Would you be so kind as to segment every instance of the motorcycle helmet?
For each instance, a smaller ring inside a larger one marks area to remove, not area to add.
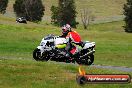
[[[71,26],[68,24],[66,24],[65,26],[69,32],[70,30],[71,32]]]
[[[66,34],[71,31],[71,26],[68,24],[67,24],[63,26],[62,29],[62,33],[65,34]]]

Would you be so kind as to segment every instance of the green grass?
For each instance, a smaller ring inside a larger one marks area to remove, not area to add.
[[[101,24],[92,25],[88,28],[90,29],[85,31],[83,30],[78,30],[79,33],[81,33],[81,35],[85,41],[86,40],[95,41],[96,43],[96,47],[95,60],[95,64],[111,65],[120,66],[127,66],[132,67],[131,63],[132,63],[131,57],[132,59],[132,53],[131,55],[132,51],[132,35],[128,33],[125,33],[122,26],[124,25],[124,22],[122,21],[118,22],[114,22]],[[81,29],[80,27],[79,29]]]
[[[49,23],[45,23],[48,21],[44,21],[38,24],[28,22],[28,24],[17,24],[15,23],[15,19],[13,17],[14,15],[12,6],[15,0],[9,0],[9,2],[6,16],[0,15],[0,88],[106,88],[104,87],[113,88],[132,88],[131,82],[130,84],[90,84],[82,86],[81,86],[77,84],[75,79],[78,72],[78,65],[57,63],[53,62],[36,62],[32,57],[32,53],[34,49],[38,46],[42,38],[48,34],[52,34],[59,35],[61,34],[61,31],[59,27],[55,27]],[[98,24],[93,24],[89,26],[89,30],[84,30],[81,24],[75,30],[80,33],[81,36],[83,40],[87,40],[96,42],[96,46],[95,59],[94,64],[110,65],[115,66],[123,66],[132,67],[132,34],[128,33],[125,33],[123,29],[124,22],[122,21],[118,21],[120,22],[114,22]],[[77,9],[78,15],[79,18],[80,16],[80,10],[84,8],[90,8],[93,12],[93,13],[96,17],[97,18],[105,18],[111,16],[115,16],[122,15],[123,11],[122,7],[126,0],[76,0]],[[85,66],[83,66],[87,73],[90,74],[130,74],[132,77],[132,72],[126,72],[107,69],[101,69],[93,67]],[[43,0],[46,7],[45,16],[49,17],[51,13],[49,8],[53,5],[57,5],[57,0]]]
[[[95,41],[96,43],[95,63],[95,64],[110,65],[121,66],[125,66],[132,67],[131,62],[132,64],[132,53],[132,35],[129,33],[125,33],[122,26],[124,25],[124,22],[122,21],[118,22],[114,22],[101,24],[91,25],[90,24],[89,30],[82,30],[84,29],[80,26],[78,26],[78,29],[74,29],[79,32],[83,40]],[[27,25],[21,24],[17,24],[13,23],[13,25],[11,24],[1,24],[0,27],[0,57],[3,58],[13,58],[32,59],[32,53],[34,49],[38,46],[42,38],[48,34],[52,34],[59,35],[61,34],[61,29],[50,24],[40,23],[41,24],[29,23]]]
[[[30,60],[0,60],[0,88],[85,88],[102,88],[106,87],[111,88],[130,88],[132,87],[131,83],[129,84],[87,84],[83,86],[78,85],[76,81],[76,76],[78,73],[78,67],[80,67],[75,65],[69,64],[60,64],[52,62],[38,62]],[[100,69],[93,67],[91,67],[83,66],[87,73],[88,74],[129,74],[125,72],[118,71],[112,70]],[[130,75],[131,74],[132,76],[132,73],[129,73]]]
[[[52,34],[59,35],[61,34],[61,31],[59,27],[56,27],[48,23],[43,22],[39,24],[28,22],[28,24],[16,24],[16,23],[12,21],[15,19],[6,17],[0,15],[0,69],[0,88],[54,88],[84,88],[82,87],[89,88],[106,88],[104,87],[113,88],[132,88],[131,84],[90,84],[82,86],[81,86],[77,84],[75,79],[78,72],[78,65],[68,64],[63,64],[52,62],[36,62],[32,57],[32,53],[34,49],[38,46],[42,38],[48,34]],[[95,41],[96,42],[96,46],[95,59],[94,64],[110,65],[117,66],[123,66],[132,67],[131,62],[132,64],[132,38],[131,40],[132,36],[130,33],[125,33],[122,26],[124,25],[124,24],[123,20],[118,22],[114,22],[99,24],[94,24],[89,26],[89,30],[84,30],[81,24],[75,30],[80,33],[81,36],[83,40]],[[126,72],[107,69],[101,69],[93,67],[85,66],[84,67],[84,68],[88,74],[130,74],[132,77],[132,72]]]

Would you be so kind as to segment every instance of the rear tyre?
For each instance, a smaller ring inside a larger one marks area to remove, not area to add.
[[[90,55],[80,59],[78,59],[75,61],[79,64],[86,65],[91,65],[94,61],[94,55],[92,54]]]
[[[37,61],[48,61],[49,60],[48,55],[48,53],[46,52],[43,53],[41,57],[41,53],[40,49],[36,48],[33,52],[33,58]]]
[[[86,58],[85,65],[91,65],[94,61],[94,55],[92,54],[90,55]]]

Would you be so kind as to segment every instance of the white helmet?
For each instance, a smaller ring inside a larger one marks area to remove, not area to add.
[[[62,33],[67,33],[68,31],[65,25],[62,27]]]
[[[66,34],[71,31],[71,28],[69,24],[67,24],[63,26],[62,29],[62,33],[65,34]]]

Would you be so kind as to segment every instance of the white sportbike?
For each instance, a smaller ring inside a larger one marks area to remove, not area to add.
[[[83,42],[83,47],[79,46],[76,46],[73,44],[74,47],[76,47],[76,52],[69,57],[72,59],[67,58],[64,53],[66,52],[65,49],[67,43],[65,38],[57,36],[55,36],[51,34],[43,38],[40,44],[33,52],[33,58],[37,61],[46,61],[50,60],[60,62],[65,62],[74,63],[78,62],[76,63],[86,65],[91,65],[94,61],[94,57],[95,49],[94,51],[95,46],[95,42],[91,42],[87,41]]]

